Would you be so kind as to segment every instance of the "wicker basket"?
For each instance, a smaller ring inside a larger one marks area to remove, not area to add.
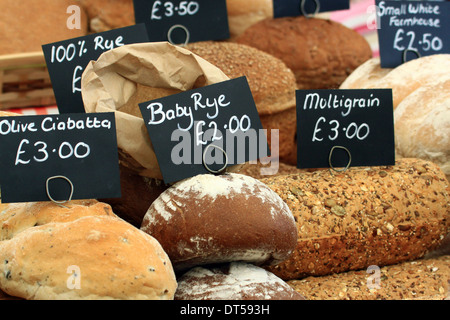
[[[54,94],[44,56],[43,52],[28,53],[7,55],[0,56],[0,110],[15,108],[38,107],[52,105],[56,104]]]

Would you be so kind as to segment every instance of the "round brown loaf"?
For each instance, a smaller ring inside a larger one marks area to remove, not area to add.
[[[287,206],[273,191],[257,180],[247,176],[232,173],[218,176],[212,175],[199,175],[179,182],[169,188],[152,204],[144,218],[141,229],[156,238],[170,257],[175,270],[183,270],[200,265],[238,261],[251,262],[260,265],[276,264],[286,259],[295,247],[297,238],[295,223]]]
[[[267,135],[270,148],[272,147],[270,130],[274,129],[279,130],[278,153],[280,158],[286,157],[294,151],[296,130],[295,91],[297,87],[294,74],[281,60],[267,53],[252,47],[236,43],[207,41],[189,44],[186,48],[216,66],[232,79],[245,76],[248,82],[264,129],[269,130]]]
[[[173,299],[177,285],[175,275],[168,257],[156,240],[114,215],[109,205],[93,200],[67,202],[64,207],[49,202],[41,203],[0,204],[1,239],[0,244],[0,273],[0,289],[9,295],[29,300],[120,299]]]
[[[289,68],[295,73],[298,89],[329,89],[338,88],[348,75],[360,65],[372,57],[372,51],[366,39],[355,31],[331,20],[319,18],[306,18],[302,16],[261,20],[247,29],[235,41],[242,44],[246,44],[267,52],[284,61]]]
[[[83,36],[87,34],[87,17],[84,9],[80,8],[81,29],[69,29],[66,22],[73,13],[67,13],[67,8],[71,5],[79,5],[78,1],[74,0],[29,0],[25,1],[3,0],[0,3],[0,55],[21,53],[38,52],[42,52],[42,45],[77,37]]]
[[[178,280],[178,287],[175,296],[175,300],[306,300],[303,296],[298,293],[284,281],[278,277],[264,269],[248,263],[232,262],[232,263],[211,268],[196,267],[183,274]]]

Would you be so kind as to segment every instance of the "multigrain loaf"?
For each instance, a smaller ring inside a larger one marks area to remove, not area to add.
[[[341,273],[318,277],[309,277],[299,280],[291,280],[287,283],[294,288],[297,292],[303,295],[309,300],[445,300],[450,298],[449,286],[450,276],[450,256],[447,255],[436,258],[405,262],[380,268],[373,266],[369,269]]]
[[[328,170],[319,170],[308,173],[294,174],[261,179],[284,200],[291,210],[297,225],[298,235],[297,248],[287,260],[268,269],[283,279],[297,279],[308,276],[318,276],[367,268],[370,265],[383,266],[420,258],[430,251],[438,247],[450,230],[450,206],[449,183],[443,173],[436,164],[419,159],[398,159],[395,166],[382,167],[352,168],[343,173],[334,173]]]
[[[284,281],[270,272],[262,268],[249,263],[239,262],[232,262],[232,263],[211,267],[196,267],[188,271],[178,278],[178,287],[175,296],[175,300],[306,300],[303,296],[297,292]]]
[[[249,27],[238,37],[234,41],[238,43],[249,45],[266,52],[284,61],[289,68],[295,73],[298,89],[335,89],[360,65],[372,57],[372,51],[366,39],[355,31],[337,22],[321,18],[308,18],[300,16],[271,19],[267,18]]]
[[[278,148],[278,154],[281,159],[294,152],[296,131],[295,91],[297,87],[294,74],[283,61],[267,53],[252,47],[230,42],[207,41],[189,44],[186,48],[219,68],[231,79],[237,78],[242,76],[246,77],[258,111],[263,127],[267,132],[268,141],[271,148],[276,153]],[[278,130],[279,143],[277,148],[272,148],[271,130]]]
[[[42,51],[42,45],[55,42],[86,35],[87,31],[88,20],[84,9],[80,8],[77,0],[30,0],[24,1],[0,0],[0,55],[11,54],[16,54]],[[77,12],[68,9],[75,4],[79,9],[79,17]],[[72,29],[72,22],[77,20],[81,23],[79,26],[75,24]]]
[[[243,261],[260,265],[269,265],[276,264],[284,260],[291,254],[297,243],[297,233],[293,217],[287,206],[275,192],[256,179],[243,175],[231,173],[220,175],[200,175],[180,181],[163,192],[151,205],[143,220],[141,229],[158,240],[169,256],[176,271],[184,271],[190,268],[202,265]]]
[[[9,296],[30,300],[119,299],[173,299],[177,284],[174,272],[168,257],[156,240],[116,216],[109,205],[93,200],[78,200],[66,203],[62,206],[50,202],[38,203],[0,204],[1,239],[0,244],[0,289]]]

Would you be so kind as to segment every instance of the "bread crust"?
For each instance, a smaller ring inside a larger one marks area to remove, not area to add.
[[[276,264],[284,260],[290,255],[296,244],[296,228],[292,215],[284,202],[269,188],[257,180],[247,176],[231,173],[219,176],[209,175],[201,175],[181,181],[169,188],[152,204],[144,218],[141,229],[157,239],[169,256],[176,271],[207,264],[237,261],[245,261],[260,265]]]
[[[440,245],[444,238],[450,232],[450,219],[449,184],[443,173],[436,164],[418,159],[399,159],[394,166],[386,167],[352,168],[345,173],[332,174],[327,170],[318,170],[313,172],[274,177],[261,180],[274,190],[288,205],[296,220],[298,232],[297,248],[287,260],[268,269],[283,279],[298,279],[308,276],[318,276],[366,268],[370,265],[383,266],[420,258]]]
[[[372,57],[372,51],[366,39],[355,31],[331,20],[319,18],[306,18],[302,16],[261,20],[247,29],[234,41],[248,45],[269,53],[285,62],[288,67],[295,73],[298,89],[333,89],[338,88],[348,75],[360,65]]]

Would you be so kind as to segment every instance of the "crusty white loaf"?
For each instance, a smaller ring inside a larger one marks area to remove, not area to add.
[[[170,261],[158,242],[153,238],[114,215],[109,205],[93,200],[88,201],[73,201],[65,204],[66,208],[50,202],[40,203],[0,204],[1,239],[0,244],[0,289],[9,295],[29,300],[94,299],[173,299],[177,284]]]
[[[185,270],[199,265],[237,261],[244,261],[262,265],[276,264],[286,259],[295,247],[297,238],[294,220],[290,210],[278,195],[261,182],[248,176],[230,173],[223,175],[199,175],[176,183],[161,194],[150,207],[144,218],[141,229],[156,238],[170,257],[175,270]]]
[[[305,300],[303,296],[298,293],[284,281],[270,272],[264,269],[248,263],[237,262],[227,264],[210,268],[204,267],[197,267],[190,270],[178,278],[178,287],[175,296],[175,300]]]

